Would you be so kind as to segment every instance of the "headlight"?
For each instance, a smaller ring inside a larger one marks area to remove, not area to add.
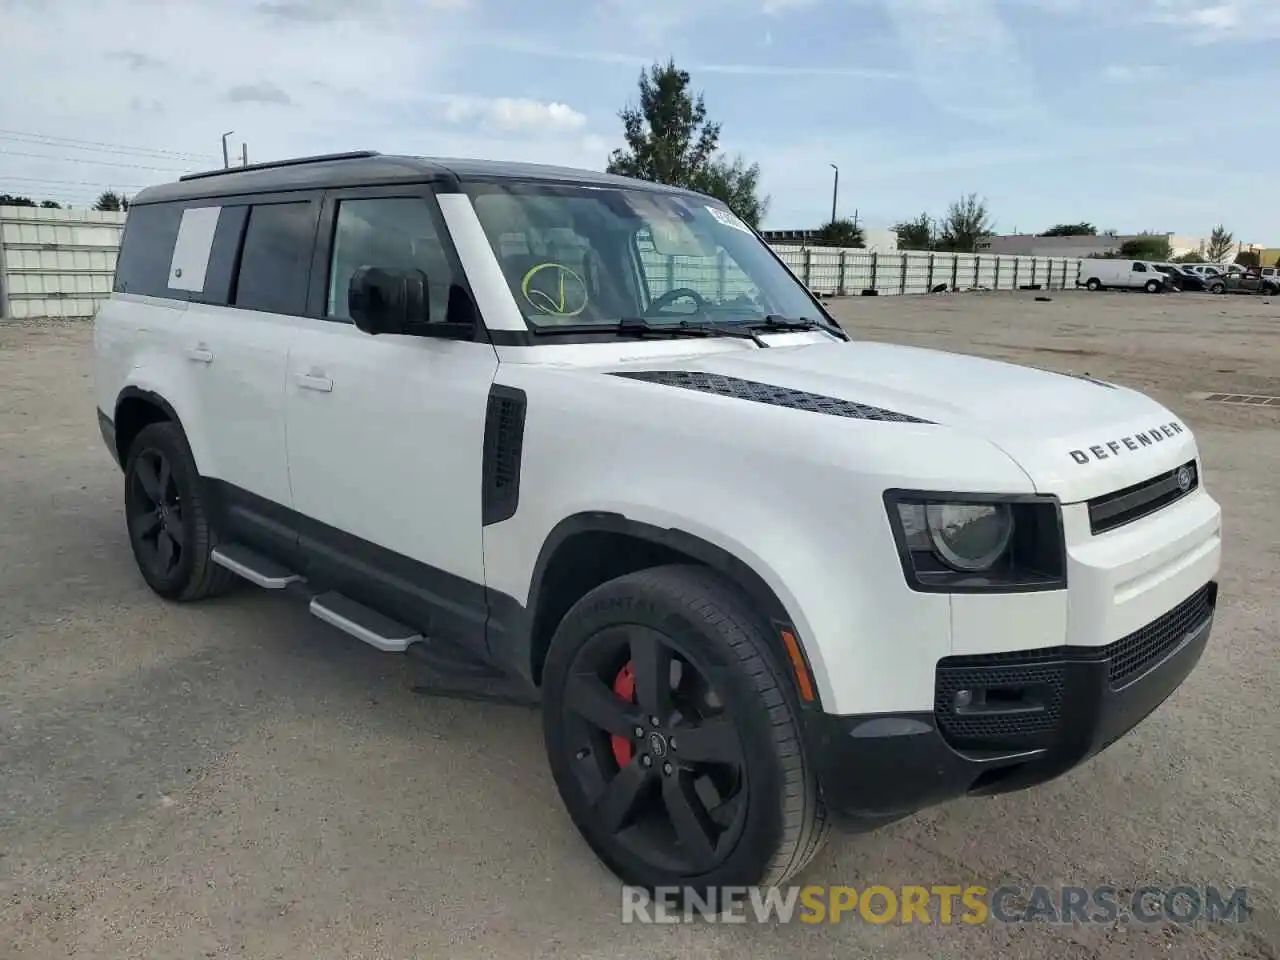
[[[1011,510],[1007,504],[974,504],[943,503],[926,505],[925,512],[927,529],[933,548],[948,565],[960,571],[972,572],[988,569],[1004,555],[1008,547],[1014,526]]]
[[[933,592],[981,592],[1059,589],[1065,586],[1065,551],[1059,503],[1055,497],[940,494],[916,491],[890,490],[884,495],[891,525],[908,583],[914,589]]]

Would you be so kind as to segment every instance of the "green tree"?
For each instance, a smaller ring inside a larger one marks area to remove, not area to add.
[[[981,200],[974,192],[951,204],[940,225],[939,234],[939,247],[944,250],[969,253],[977,251],[978,242],[994,234],[993,226],[985,200]]]
[[[42,208],[51,209],[61,209],[61,204],[56,201],[50,200],[44,200],[38,205]]]
[[[719,153],[720,124],[709,121],[703,95],[690,92],[691,75],[669,61],[665,64],[654,64],[639,76],[639,103],[620,110],[625,146],[611,152],[606,169],[612,173],[695,190],[722,200],[744,221],[757,228],[767,210],[768,198],[759,196],[759,167],[738,157],[727,158]]]
[[[759,194],[760,169],[758,164],[747,165],[743,158],[735,156],[732,160],[717,156],[694,178],[692,188],[726,203],[737,216],[757,230],[769,210],[770,197]]]
[[[817,235],[818,243],[829,246],[847,248],[865,248],[865,238],[863,229],[848,218],[840,218],[824,224],[818,231]]]
[[[93,209],[99,211],[127,211],[129,202],[128,198],[121,194],[116,194],[114,191],[108,190],[103,192],[95,202]]]
[[[1171,258],[1172,250],[1167,236],[1155,234],[1143,234],[1125,241],[1120,248],[1120,256],[1129,259],[1166,262]]]
[[[0,205],[30,207],[36,206],[36,204],[31,198],[17,195],[0,194]]]
[[[1211,262],[1222,263],[1229,257],[1235,243],[1233,234],[1227,231],[1224,225],[1219,224],[1212,231],[1205,253],[1207,260]]]
[[[1171,262],[1178,263],[1189,264],[1206,263],[1204,255],[1198,251],[1191,251],[1184,254],[1177,256],[1171,258]]]
[[[1241,250],[1234,259],[1234,263],[1249,268],[1256,268],[1261,266],[1261,255],[1255,250]]]
[[[1057,224],[1039,235],[1042,237],[1096,236],[1098,232],[1093,224],[1086,222],[1067,224]]]
[[[936,242],[933,222],[927,213],[921,213],[916,219],[897,223],[893,228],[896,235],[899,249],[904,250],[929,250],[934,249]]]

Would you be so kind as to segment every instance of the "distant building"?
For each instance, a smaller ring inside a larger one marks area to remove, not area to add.
[[[1047,237],[1036,235],[1017,234],[992,237],[980,244],[978,252],[994,254],[1077,258],[1118,253],[1125,242],[1140,239],[1143,235],[1129,235],[1107,234],[1075,236]],[[1207,246],[1207,241],[1201,238],[1186,237],[1167,233],[1173,257],[1199,252],[1203,253]]]
[[[778,245],[813,246],[823,246],[818,239],[819,230],[815,228],[794,230],[761,230],[760,234],[768,243]],[[866,252],[884,252],[897,250],[897,234],[891,230],[862,226]]]

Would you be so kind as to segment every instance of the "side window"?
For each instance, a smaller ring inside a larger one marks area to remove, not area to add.
[[[249,212],[233,299],[233,305],[240,308],[274,313],[300,315],[305,314],[307,278],[314,238],[315,210],[310,202],[283,203],[254,205]]]
[[[172,296],[168,290],[169,271],[182,218],[182,208],[172,204],[147,205],[131,207],[128,215],[117,262],[114,286],[115,292],[164,297]]]
[[[223,206],[221,210],[208,255],[203,287],[200,292],[193,292],[190,297],[191,301],[223,306],[229,305],[234,280],[236,259],[239,252],[249,211],[248,206]]]
[[[426,277],[429,296],[429,322],[441,322],[447,320],[451,292],[457,282],[427,200],[420,197],[355,199],[338,201],[327,292],[326,316],[349,322],[348,287],[354,272],[366,266],[398,270],[420,270]]]
[[[1145,263],[1137,262],[1133,264],[1132,270],[1135,272],[1147,272],[1147,267]]]
[[[709,302],[720,305],[730,305],[736,301],[754,303],[760,292],[745,272],[725,249],[719,248],[714,256],[701,257],[680,255],[663,255],[656,250],[649,229],[643,229],[636,233],[636,244],[640,259],[640,267],[651,298],[656,298],[674,289],[685,288],[694,290]],[[689,301],[682,301],[685,305],[692,306]]]

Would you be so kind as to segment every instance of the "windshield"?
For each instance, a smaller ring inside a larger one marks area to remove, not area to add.
[[[612,325],[641,318],[651,323],[759,323],[767,317],[826,322],[805,289],[746,225],[716,201],[636,189],[507,181],[470,184],[467,191],[524,319],[537,329],[567,325]]]

